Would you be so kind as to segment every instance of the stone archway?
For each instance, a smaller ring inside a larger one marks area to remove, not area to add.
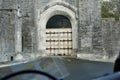
[[[38,50],[44,52],[46,51],[46,25],[49,19],[53,16],[58,15],[62,15],[66,17],[70,20],[72,27],[72,36],[75,36],[73,37],[72,37],[73,43],[72,44],[73,50],[73,54],[76,49],[77,51],[78,45],[77,47],[78,39],[78,30],[77,32],[78,28],[78,21],[77,23],[75,12],[71,10],[70,9],[60,5],[56,5],[54,6],[53,6],[49,8],[42,13],[39,18],[39,21],[37,23],[37,30],[38,36],[37,34],[38,42]]]
[[[47,55],[59,55],[63,56],[67,55],[71,55],[72,51],[72,28],[70,20],[66,17],[62,15],[54,15],[56,16],[52,16],[48,21],[46,27],[46,51]]]

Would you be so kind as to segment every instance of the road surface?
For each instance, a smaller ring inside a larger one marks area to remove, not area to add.
[[[63,67],[61,67],[62,69],[65,66],[70,74],[70,75],[65,78],[64,80],[91,80],[93,79],[109,73],[112,73],[113,71],[113,69],[114,63],[106,62],[91,61],[79,59],[73,58],[64,58],[60,59],[60,60],[64,60],[63,61],[65,65],[63,65]],[[41,70],[45,69],[45,71],[52,73],[53,73],[53,72],[58,70],[62,71],[63,70],[60,70],[60,66],[62,66],[60,64],[61,61],[59,61],[58,57],[57,59],[53,59],[58,62],[54,63],[58,66],[55,66],[52,60],[52,58],[43,58],[43,62],[42,59],[37,60],[33,61],[32,61],[25,63],[14,65],[12,64],[14,66],[8,66],[4,67],[0,66],[1,67],[0,70],[0,77],[2,77],[8,74],[11,74],[13,72],[19,71],[27,69],[35,69],[39,70],[43,69]],[[19,76],[21,78],[17,78],[17,80],[20,80],[18,79],[22,80],[24,77],[24,80],[26,80],[26,78],[30,80],[36,80],[40,78],[35,76],[37,75],[31,75],[33,76],[32,78],[30,77],[23,76],[23,78]],[[58,71],[58,72],[63,74],[64,77],[65,73],[65,69],[64,72],[60,72]],[[55,76],[54,73],[53,75]],[[45,80],[44,78],[43,80]],[[47,69],[49,70],[46,70]]]
[[[92,61],[77,59],[72,58],[70,59],[64,59],[65,64],[70,74],[67,78],[64,79],[67,80],[90,80],[101,76],[105,74],[112,73],[113,72],[113,68],[114,64],[115,63],[105,62]]]

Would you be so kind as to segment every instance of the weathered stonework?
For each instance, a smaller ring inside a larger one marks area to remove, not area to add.
[[[115,21],[115,19],[113,18],[109,18],[105,19],[102,19],[102,31],[103,39],[102,37],[103,41],[103,44],[105,52],[108,53],[109,57],[111,57],[115,56],[119,53],[120,47],[119,49],[120,45],[119,43],[120,39],[119,37],[120,33],[120,27],[119,29],[120,23],[120,19],[119,21]]]
[[[3,61],[3,60],[7,61],[11,60],[11,57],[14,57],[18,55],[16,54],[20,54],[25,58],[29,58],[25,56],[33,56],[33,54],[37,56],[45,56],[46,52],[46,25],[49,19],[54,16],[57,15],[61,15],[66,17],[70,20],[72,27],[72,45],[73,51],[71,55],[75,55],[79,54],[81,56],[82,54],[89,55],[99,55],[101,59],[105,55],[106,55],[110,57],[113,55],[118,53],[118,47],[116,47],[116,46],[120,39],[119,40],[118,36],[120,33],[119,24],[120,26],[120,21],[116,22],[114,20],[110,19],[101,19],[101,0],[0,0],[0,54],[3,56],[0,56],[0,60]],[[22,26],[20,27],[22,31],[21,37],[22,41],[18,41],[15,37],[16,30],[17,21],[19,18],[17,20],[16,15],[18,10],[17,11],[17,6],[20,6],[20,10],[21,18],[20,16]],[[19,47],[22,46],[22,48],[21,52],[16,52],[15,53],[17,44],[15,42],[17,41],[21,43],[17,46]],[[94,60],[95,56],[93,56]]]

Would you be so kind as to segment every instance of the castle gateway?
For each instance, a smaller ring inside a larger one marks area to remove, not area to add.
[[[68,55],[75,55],[85,53],[91,53],[89,54],[97,53],[101,53],[103,52],[102,33],[102,28],[100,24],[101,18],[101,0],[1,0],[0,3],[0,31],[0,54],[2,55],[1,60],[7,59],[8,60],[12,57],[19,55],[25,55],[22,57],[35,57],[39,56],[56,55],[63,55],[61,56]]]
[[[38,31],[38,39],[39,37],[38,44],[38,49],[40,50],[44,50],[45,53],[47,49],[47,54],[49,55],[53,55],[57,54],[62,55],[71,55],[73,50],[76,50],[77,48],[77,43],[78,39],[77,38],[78,32],[77,30],[78,26],[76,18],[75,12],[68,8],[69,7],[64,7],[63,4],[59,5],[56,4],[56,5],[50,7],[43,12],[40,16],[41,16],[39,21],[38,22],[38,27],[37,25]],[[74,36],[75,35],[77,36]],[[72,37],[73,36],[75,37]]]

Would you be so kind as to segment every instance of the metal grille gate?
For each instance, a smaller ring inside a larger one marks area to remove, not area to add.
[[[72,32],[71,28],[66,28],[62,29],[46,29],[46,38],[47,36],[46,41],[46,47],[47,55],[62,55],[60,56],[67,55],[71,55],[72,51]]]

